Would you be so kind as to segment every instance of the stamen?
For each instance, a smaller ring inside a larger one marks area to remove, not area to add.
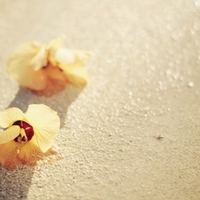
[[[25,143],[31,140],[34,134],[33,127],[29,124],[23,121],[19,120],[17,121],[12,125],[17,125],[22,129],[19,134],[14,140],[15,141],[19,143]]]
[[[20,152],[20,148],[18,146],[16,150],[17,152],[18,155]]]
[[[19,136],[17,136],[14,140],[19,143],[27,143],[28,141],[28,140],[27,136],[22,136],[20,133]]]

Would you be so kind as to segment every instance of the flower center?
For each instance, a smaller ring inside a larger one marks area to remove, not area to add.
[[[19,120],[13,123],[15,124],[12,125],[17,125],[22,129],[25,131],[20,131],[19,135],[13,140],[19,143],[25,143],[31,140],[34,134],[33,127],[29,124],[23,121]]]

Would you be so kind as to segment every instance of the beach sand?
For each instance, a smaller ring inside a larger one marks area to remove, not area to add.
[[[1,65],[0,72],[1,76],[0,83],[1,91],[0,110],[15,106],[25,111],[30,103],[43,103],[57,111],[61,119],[61,128],[56,143],[58,147],[59,159],[49,164],[39,165],[35,167],[21,166],[16,170],[10,172],[0,166],[0,199],[5,200],[25,199],[30,200],[170,200],[200,200],[200,65],[200,0],[166,0],[122,0],[99,1],[95,0],[82,1],[78,0],[51,0],[47,1],[35,0],[0,0],[0,61]],[[70,85],[60,93],[48,98],[36,96],[27,89],[19,87],[17,83],[8,76],[6,70],[6,63],[11,53],[20,45],[28,41],[34,41],[44,44],[63,35],[66,37],[64,46],[71,49],[79,49],[88,50],[94,53],[93,57],[87,63],[89,75],[89,84],[82,91]]]

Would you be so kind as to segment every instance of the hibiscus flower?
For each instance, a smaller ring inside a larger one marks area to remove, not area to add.
[[[91,55],[91,53],[87,51],[75,50],[71,50],[62,48],[63,38],[59,38],[51,41],[46,45],[40,45],[36,43],[32,42],[21,45],[11,56],[8,61],[8,74],[19,83],[19,85],[26,87],[30,89],[35,93],[39,95],[49,96],[58,92],[64,89],[69,83],[82,88],[87,84],[88,78],[88,73],[85,64],[88,59]]]
[[[37,161],[45,156],[53,153],[53,150],[51,148],[58,133],[60,125],[60,120],[56,112],[47,106],[42,104],[33,104],[28,107],[27,112],[23,113],[20,109],[13,107],[14,108],[9,108],[4,111],[0,112],[0,126],[6,130],[0,134],[0,162],[2,166],[8,169],[15,169],[19,164],[35,165]]]

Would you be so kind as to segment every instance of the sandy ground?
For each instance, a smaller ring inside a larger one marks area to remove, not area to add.
[[[159,200],[181,200],[200,199],[200,97],[200,0],[111,0],[89,0],[84,2],[80,0],[16,0],[0,0],[0,52],[1,73],[0,85],[1,89],[0,110],[14,105],[25,111],[30,103],[43,103],[56,110],[61,118],[61,129],[56,141],[59,147],[59,153],[63,158],[49,165],[33,167],[23,166],[13,172],[0,168],[0,199],[5,200],[25,199],[32,200],[146,200],[154,199]],[[66,36],[65,47],[91,50],[95,55],[87,65],[91,77],[88,86],[81,91],[71,86],[62,92],[49,98],[37,97],[27,90],[18,86],[16,82],[10,79],[6,72],[6,61],[13,50],[22,43],[29,41],[36,41],[45,43],[62,35]]]

